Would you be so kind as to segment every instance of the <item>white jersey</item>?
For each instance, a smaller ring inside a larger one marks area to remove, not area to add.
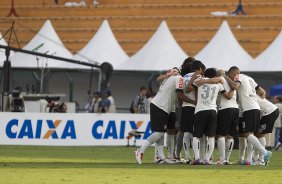
[[[271,114],[273,112],[277,109],[278,109],[278,107],[269,101],[265,98],[262,99],[258,94],[257,96],[257,101],[260,107],[261,116],[265,116]]]
[[[172,113],[173,108],[175,105],[177,99],[176,90],[183,90],[183,78],[179,75],[175,76],[171,76],[162,82],[156,95],[152,100],[151,103],[152,103],[169,114],[171,111]]]
[[[241,83],[241,84],[238,90],[239,102],[242,108],[242,112],[248,111],[249,110],[256,109],[260,110],[260,107],[256,99],[256,89],[255,89],[258,85],[252,78],[248,76],[243,74],[238,74],[240,75],[236,76],[235,82],[237,81]]]
[[[187,74],[183,77],[184,81],[183,89],[184,93],[185,96],[192,100],[196,101],[196,96],[195,91],[188,92],[186,89],[188,84],[192,77],[194,73],[191,73]],[[194,104],[190,103],[184,101],[182,105],[182,107],[190,106],[193,107],[197,107]]]
[[[195,110],[195,114],[200,111],[209,110],[217,110],[216,100],[217,100],[218,93],[221,92],[221,93],[225,92],[225,90],[222,84],[220,83],[216,84],[205,84],[198,87],[197,102],[197,104]],[[206,79],[208,78],[204,78],[202,79]]]
[[[223,94],[219,94],[218,99],[219,97],[218,104],[218,109],[220,110],[228,108],[238,108],[237,99],[237,94],[235,90],[233,96],[230,100],[225,98]],[[231,89],[228,83],[224,77],[220,77],[223,79],[223,86],[226,91],[230,91]]]

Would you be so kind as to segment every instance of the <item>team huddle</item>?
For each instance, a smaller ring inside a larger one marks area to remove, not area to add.
[[[157,81],[161,83],[156,95],[150,103],[150,109],[151,129],[153,132],[148,138],[141,148],[135,151],[135,157],[138,164],[142,164],[143,155],[147,148],[155,143],[155,163],[175,163],[184,162],[188,164],[197,165],[201,164],[208,165],[214,164],[225,165],[233,164],[229,160],[234,144],[234,137],[239,137],[239,156],[238,163],[244,165],[268,165],[272,153],[265,149],[266,142],[265,138],[265,134],[271,133],[275,122],[279,115],[279,109],[265,98],[266,93],[264,89],[257,84],[254,79],[244,74],[240,74],[240,70],[235,66],[231,67],[227,72],[210,68],[206,68],[202,62],[189,57],[182,64],[181,69],[173,68],[165,74],[158,77]],[[213,153],[215,145],[216,140],[219,156],[217,162],[214,162]],[[166,132],[168,154],[165,158],[164,149],[164,136]],[[185,159],[181,159],[181,149],[184,149],[185,155]],[[190,147],[193,149],[193,155],[191,154]],[[177,113],[174,111],[181,109]],[[247,153],[245,159],[245,150]]]

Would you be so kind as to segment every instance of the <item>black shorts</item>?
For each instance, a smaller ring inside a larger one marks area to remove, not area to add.
[[[217,131],[216,129],[217,135],[224,136],[230,135],[230,136],[234,137],[238,135],[238,131],[239,115],[239,109],[237,108],[228,108],[220,110],[219,109],[217,116]]]
[[[180,128],[181,132],[188,132],[192,134],[193,134],[194,124],[194,120],[195,114],[194,116],[195,108],[196,107],[186,106],[184,107],[182,107],[182,112]]]
[[[175,129],[176,119],[176,113],[175,112],[171,112],[169,115],[169,119],[167,127],[167,129]]]
[[[263,115],[260,121],[260,127],[258,133],[264,134],[271,133],[272,133],[273,127],[276,120],[279,116],[279,110],[278,107],[275,111],[268,115],[264,116]]]
[[[204,134],[209,137],[215,136],[216,134],[216,130],[217,114],[215,110],[206,110],[204,111],[200,111],[195,114],[194,127],[194,131],[193,136],[196,137],[201,138]]]
[[[243,120],[240,124],[239,122],[239,129],[240,133],[257,132],[259,128],[260,122],[260,110],[256,109],[251,109],[253,110],[244,111],[243,114]]]
[[[151,130],[154,132],[166,132],[169,120],[169,114],[152,103],[150,103],[150,114]]]

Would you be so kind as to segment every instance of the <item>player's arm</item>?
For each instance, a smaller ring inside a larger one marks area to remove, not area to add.
[[[195,81],[195,84],[198,86],[200,86],[204,84],[214,84],[223,83],[223,81],[221,77],[213,77],[215,78],[207,79],[202,79]]]
[[[236,81],[231,80],[228,76],[225,76],[225,78],[227,82],[231,89],[238,90],[241,84],[242,83],[238,80],[234,80]]]
[[[255,89],[256,89],[256,93],[262,98],[265,98],[266,96],[266,91],[261,87],[257,85]]]
[[[168,72],[165,74],[163,74],[157,77],[157,82],[160,83],[164,80],[170,77],[170,76],[174,76],[178,74],[179,73],[178,70],[174,69],[172,69],[172,70]]]
[[[232,98],[234,94],[234,89],[232,89],[228,92],[225,90],[221,91],[221,93],[225,98],[229,100],[232,99]]]
[[[182,104],[184,101],[188,103],[190,103],[196,105],[197,102],[196,101],[191,99],[184,95],[183,90],[177,89],[176,88],[176,92],[178,100],[180,103],[178,104],[182,106]]]
[[[194,81],[200,77],[202,75],[198,75],[200,74],[196,72],[196,73],[193,74],[186,87],[186,91],[190,92],[195,90],[195,87],[193,85]]]

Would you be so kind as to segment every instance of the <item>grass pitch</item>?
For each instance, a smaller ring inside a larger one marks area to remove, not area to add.
[[[153,153],[153,148],[149,149],[144,156],[144,164],[140,166],[136,164],[133,152],[137,148],[129,147],[46,147],[24,146],[0,146],[0,184],[5,184],[16,183],[26,184],[53,183],[51,184],[61,183],[74,184],[72,183],[87,184],[107,184],[114,183],[118,184],[131,183],[158,184],[187,183],[200,184],[204,183],[213,184],[246,184],[250,183],[255,184],[282,184],[282,151],[274,152],[269,166],[243,166],[239,165],[223,166],[216,165],[210,166],[192,166],[183,164],[171,165],[157,165],[152,163]],[[232,154],[232,162],[237,160],[238,150],[235,150]],[[218,158],[217,150],[215,150],[214,157]]]

